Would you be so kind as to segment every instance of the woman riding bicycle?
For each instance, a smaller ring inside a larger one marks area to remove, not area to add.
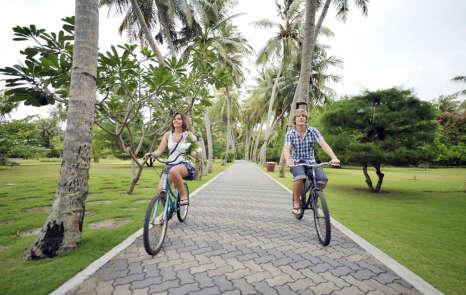
[[[191,144],[189,138],[192,142],[196,140],[195,136],[189,131],[187,119],[183,113],[177,112],[173,115],[171,130],[165,133],[163,136],[159,146],[154,152],[145,154],[145,158],[152,157],[150,156],[159,157],[168,147],[169,153],[168,162],[172,162],[165,168],[168,175],[168,179],[170,183],[174,183],[180,195],[180,205],[188,205],[189,201],[186,197],[186,191],[183,183],[183,179],[190,180],[194,179],[195,175],[195,169],[189,161],[185,159],[183,155],[189,148]],[[159,183],[158,190],[160,192],[162,188],[163,181],[162,177]]]
[[[301,163],[312,164],[316,162],[313,149],[315,141],[319,143],[323,150],[331,159],[330,163],[335,166],[339,166],[340,162],[330,147],[316,128],[307,126],[307,111],[303,109],[299,109],[295,111],[293,122],[295,127],[288,131],[285,138],[284,155],[287,165],[291,168],[291,172],[293,175],[293,207],[292,213],[296,215],[301,213],[301,207],[299,197],[301,194],[303,180],[307,179],[308,168],[301,166],[295,166],[296,164]],[[321,167],[315,169],[317,186],[323,189],[325,186],[328,180]]]

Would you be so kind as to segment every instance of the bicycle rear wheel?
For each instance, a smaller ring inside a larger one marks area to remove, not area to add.
[[[143,232],[143,241],[144,247],[146,251],[149,255],[156,255],[160,250],[163,244],[166,235],[167,229],[168,221],[163,218],[165,209],[164,201],[160,194],[152,198],[147,209],[144,221]]]
[[[314,193],[313,203],[312,201],[313,209],[314,222],[317,235],[319,240],[322,245],[326,246],[330,243],[331,235],[331,231],[330,216],[326,201],[323,192],[319,191],[315,191]]]
[[[179,196],[178,199],[178,204],[177,217],[180,222],[184,222],[187,216],[189,207],[189,189],[186,182],[184,182],[185,189],[186,193],[186,197],[188,201],[188,204],[186,205],[182,205],[182,207],[179,203]]]

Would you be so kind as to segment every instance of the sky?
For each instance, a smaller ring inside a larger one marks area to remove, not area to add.
[[[369,4],[368,16],[363,16],[354,5],[350,5],[350,13],[345,23],[336,19],[334,10],[330,9],[324,22],[324,26],[329,27],[336,35],[331,38],[320,38],[320,42],[329,46],[329,53],[343,60],[343,67],[330,69],[331,73],[342,76],[342,81],[332,86],[339,96],[359,94],[366,90],[374,90],[396,86],[413,89],[419,98],[425,100],[432,100],[443,94],[449,94],[465,87],[450,80],[453,76],[466,75],[466,1],[462,0],[372,0]],[[30,24],[52,31],[58,31],[62,26],[61,18],[74,14],[74,0],[15,0],[17,1],[0,1],[0,67],[10,66],[22,61],[19,52],[25,46],[19,42],[14,42],[11,28],[17,25],[26,26]],[[257,53],[275,32],[271,30],[256,29],[251,22],[266,18],[272,20],[278,20],[273,0],[237,0],[238,4],[234,9],[234,13],[242,13],[234,21]],[[127,43],[126,36],[121,36],[116,32],[123,16],[108,13],[108,8],[101,8],[100,13],[99,40],[99,50],[106,50],[113,44]],[[31,114],[48,115],[47,107],[28,107],[22,106],[12,114],[10,118],[19,119]],[[252,86],[255,69],[252,60],[248,62],[249,70],[247,85]]]

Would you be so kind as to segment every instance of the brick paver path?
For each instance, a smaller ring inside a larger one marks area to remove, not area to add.
[[[153,259],[145,253],[141,238],[111,260],[75,290],[76,294],[281,294],[420,294],[417,290],[396,275],[336,229],[332,227],[332,240],[329,246],[323,248],[317,240],[311,216],[308,212],[300,222],[291,215],[291,195],[258,170],[254,164],[238,160],[231,168],[197,194],[191,201],[190,211],[186,223],[182,224],[174,217],[170,222],[163,250]]]

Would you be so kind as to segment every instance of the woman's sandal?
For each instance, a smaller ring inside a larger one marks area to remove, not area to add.
[[[292,212],[294,215],[298,215],[301,214],[301,208],[297,207],[299,208],[294,208],[293,207]]]
[[[180,200],[180,206],[184,206],[189,205],[189,200],[187,199],[182,199],[184,200]]]

